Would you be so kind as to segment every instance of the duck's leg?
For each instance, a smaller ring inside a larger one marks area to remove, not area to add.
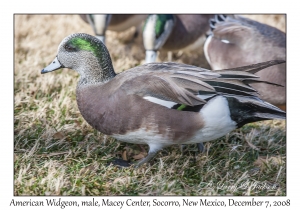
[[[197,147],[199,152],[202,153],[205,151],[205,148],[203,143],[197,143]],[[182,154],[183,152],[183,151],[186,145],[182,144],[181,146],[180,144],[180,150]]]
[[[173,55],[172,51],[168,51],[167,53],[167,57],[169,58],[167,58],[170,63],[172,60]]]
[[[198,150],[200,153],[204,153],[205,152],[205,148],[203,143],[197,143]]]
[[[118,159],[116,158],[114,159],[106,165],[109,166],[111,164],[112,164],[121,168],[124,167],[129,167],[132,165],[127,161],[122,159]]]
[[[157,152],[163,148],[164,146],[160,144],[149,144],[149,151],[147,156],[138,162],[134,164],[134,167],[137,168],[143,164],[147,162],[155,156]]]
[[[184,147],[185,149],[186,145],[182,144],[181,143],[180,148],[181,153],[183,153]]]

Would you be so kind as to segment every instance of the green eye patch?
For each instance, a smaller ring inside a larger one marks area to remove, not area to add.
[[[100,49],[101,45],[93,42],[91,42],[81,37],[76,37],[71,39],[70,39],[68,43],[69,44],[74,48],[76,48],[78,50],[83,50],[92,52],[95,56],[98,56],[99,54]]]

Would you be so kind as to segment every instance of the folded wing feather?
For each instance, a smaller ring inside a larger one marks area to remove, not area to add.
[[[125,81],[122,86],[123,90],[130,89],[126,94],[135,94],[144,97],[154,97],[162,100],[171,101],[180,104],[191,106],[201,105],[206,103],[206,100],[200,97],[199,94],[218,94],[244,96],[257,96],[257,91],[250,86],[251,83],[263,83],[274,84],[268,82],[259,80],[258,76],[253,74],[267,67],[285,62],[281,60],[274,60],[266,62],[230,69],[212,71],[194,66],[176,63],[152,63],[136,67],[121,74],[136,75]]]

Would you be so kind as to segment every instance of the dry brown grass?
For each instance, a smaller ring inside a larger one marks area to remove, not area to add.
[[[250,124],[215,141],[206,144],[207,153],[198,154],[194,145],[189,146],[183,156],[177,146],[168,148],[160,153],[154,160],[138,169],[129,168],[121,169],[107,165],[110,159],[117,157],[132,160],[138,157],[140,150],[136,145],[124,144],[97,132],[84,121],[78,110],[75,99],[75,87],[79,76],[71,70],[60,70],[54,74],[41,75],[40,71],[54,59],[58,45],[64,37],[72,33],[81,32],[93,34],[91,28],[75,15],[15,15],[15,59],[14,82],[14,131],[15,135],[14,172],[14,195],[225,195],[286,195],[286,166],[285,161],[286,153],[286,146],[285,121],[272,121]],[[107,46],[111,54],[113,64],[117,72],[142,64],[144,56],[141,37],[129,42],[132,30],[125,34],[107,33]],[[252,16],[255,18],[285,30],[284,17],[278,16]],[[259,190],[254,187],[255,183],[266,184],[275,187],[270,190]],[[179,54],[174,55],[174,61],[181,62],[189,58]],[[237,189],[229,186],[242,186],[243,183],[250,183]]]

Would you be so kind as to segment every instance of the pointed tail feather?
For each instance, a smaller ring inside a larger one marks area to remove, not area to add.
[[[261,70],[271,66],[287,62],[284,60],[270,60],[272,61],[268,61],[255,64],[245,66],[234,68],[219,70],[215,70],[215,72],[222,74],[222,72],[231,71],[241,71],[248,72],[254,74]]]
[[[264,83],[279,86],[283,86],[278,84],[266,81],[260,80],[258,75],[253,74],[267,67],[286,62],[283,60],[273,60],[269,61],[260,63],[231,69],[219,70],[213,71],[217,73],[222,77],[215,78],[211,78],[203,81],[210,85],[218,92],[222,94],[227,94],[243,96],[259,96],[256,94],[260,94],[249,84],[256,83]]]
[[[283,85],[279,84],[266,81],[262,80],[250,79],[246,79],[242,81],[247,84],[258,83],[264,83],[277,86],[284,87]]]

